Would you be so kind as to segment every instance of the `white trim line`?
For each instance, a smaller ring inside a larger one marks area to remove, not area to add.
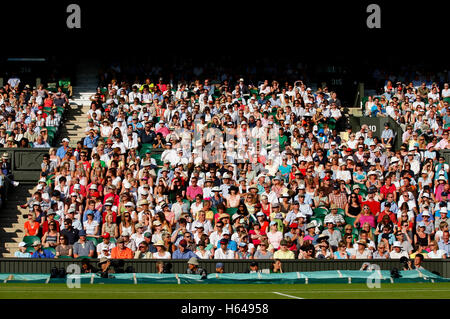
[[[274,294],[278,294],[279,295],[284,296],[295,299],[305,299],[300,297],[290,295],[277,292],[273,292]]]

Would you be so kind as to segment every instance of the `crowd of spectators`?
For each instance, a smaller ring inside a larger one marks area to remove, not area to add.
[[[45,88],[44,84],[32,88],[29,84],[24,84],[18,75],[13,74],[7,80],[3,87],[0,87],[0,148],[49,148],[62,121],[62,117],[65,109],[69,102],[68,97],[61,86],[52,91]],[[10,157],[9,153],[2,153],[2,168],[0,172],[0,203],[4,202],[7,198],[7,185],[11,184],[18,187],[18,182],[13,180]]]
[[[67,257],[182,259],[336,259],[398,259],[402,257],[447,258],[449,251],[449,236],[447,215],[449,192],[448,176],[449,166],[434,146],[424,150],[414,144],[412,132],[400,150],[393,150],[394,133],[387,125],[386,134],[379,140],[365,127],[354,133],[349,125],[340,133],[335,125],[343,120],[342,104],[336,93],[323,86],[313,90],[301,81],[292,82],[262,81],[257,85],[247,85],[244,77],[235,83],[225,81],[213,85],[208,78],[189,83],[167,84],[162,77],[129,83],[112,80],[92,97],[86,137],[73,148],[65,137],[60,148],[51,150],[44,158],[40,180],[32,199],[21,207],[29,209],[28,220],[23,227],[30,242],[23,242],[17,256],[38,258]],[[448,131],[444,129],[437,142],[446,145]]]
[[[414,80],[410,82],[393,82],[387,79],[380,95],[369,96],[364,101],[364,114],[368,116],[375,117],[379,116],[392,118],[401,126],[404,131],[411,129],[408,135],[415,133],[419,136],[423,135],[430,139],[433,135],[437,138],[442,137],[444,130],[450,127],[450,109],[448,108],[450,100],[450,91],[448,83],[443,83],[433,82],[429,79],[422,79],[416,76]]]
[[[0,147],[7,148],[47,148],[51,146],[53,138],[58,128],[62,122],[63,113],[69,102],[68,97],[61,86],[51,91],[42,84],[37,87],[32,87],[28,84],[23,84],[19,76],[12,75],[0,89]]]

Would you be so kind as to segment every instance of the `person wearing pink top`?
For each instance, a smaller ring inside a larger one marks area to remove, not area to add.
[[[203,195],[203,191],[202,187],[198,186],[197,183],[198,182],[196,177],[193,177],[191,180],[191,185],[187,187],[186,194],[186,196],[189,201],[193,201],[197,195]]]
[[[364,223],[368,222],[372,228],[376,227],[375,216],[371,214],[370,208],[368,205],[364,205],[362,211],[356,218],[353,225],[355,227],[357,227],[357,224],[358,222],[361,229],[363,225],[364,225]]]
[[[169,130],[165,124],[165,122],[161,120],[159,122],[159,127],[156,131],[156,133],[160,133],[162,134],[164,138],[168,135],[170,131]]]

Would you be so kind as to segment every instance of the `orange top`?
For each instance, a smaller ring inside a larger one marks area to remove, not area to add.
[[[34,224],[32,227],[30,221],[26,221],[24,225],[24,229],[27,231],[30,236],[36,236],[38,233],[40,225],[38,222],[34,222]]]
[[[127,247],[123,248],[125,249],[120,250],[118,246],[115,246],[111,251],[111,259],[133,259],[133,253],[131,249]]]

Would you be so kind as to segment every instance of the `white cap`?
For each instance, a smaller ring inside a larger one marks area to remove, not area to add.
[[[430,215],[429,211],[425,210],[422,212],[422,216],[430,216]]]
[[[97,185],[96,184],[92,184],[90,187],[90,189],[94,189],[97,190]]]
[[[402,246],[400,242],[401,241],[394,241],[393,246],[393,247],[397,247],[402,248]]]
[[[127,202],[125,205],[125,207],[134,207],[134,204],[131,202]]]
[[[296,214],[296,218],[300,218],[301,217],[306,218],[306,214],[305,216],[304,214],[299,212],[299,213]]]
[[[396,157],[392,157],[390,161],[391,164],[398,162],[400,160]]]
[[[26,243],[22,241],[23,242],[20,242],[18,246],[21,247],[25,247],[26,245]]]
[[[62,141],[63,142],[69,142],[71,141],[67,138],[63,138]]]
[[[75,184],[74,187],[74,189],[81,189],[81,188],[80,184]]]
[[[123,185],[125,188],[131,188],[131,185],[129,181],[128,180],[124,180]]]

